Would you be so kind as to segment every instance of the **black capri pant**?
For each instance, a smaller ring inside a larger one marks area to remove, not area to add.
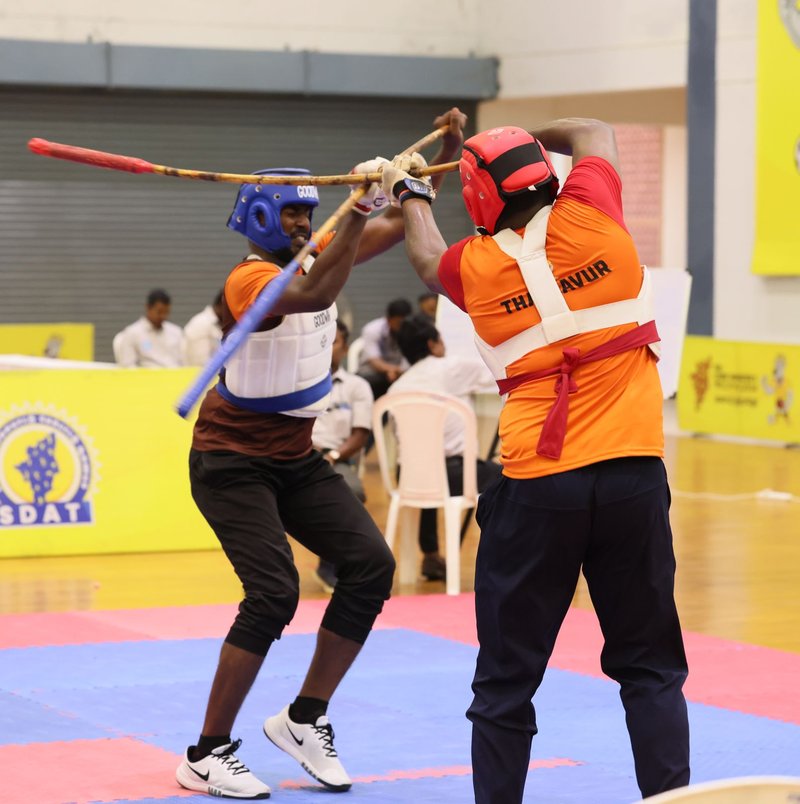
[[[287,461],[223,451],[201,452],[192,449],[189,460],[192,495],[198,507],[214,531],[243,586],[244,596],[226,641],[245,650],[265,656],[272,641],[279,637],[294,615],[299,599],[299,578],[286,533],[336,568],[338,582],[322,621],[322,627],[343,637],[363,644],[390,593],[395,565],[394,559],[378,527],[338,473],[315,451],[305,458]]]

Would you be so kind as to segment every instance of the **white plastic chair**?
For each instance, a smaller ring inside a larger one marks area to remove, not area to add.
[[[721,780],[697,784],[652,796],[636,804],[670,804],[674,802],[685,802],[689,804],[798,804],[800,800],[800,777],[772,776],[753,776]]]
[[[346,370],[350,373],[356,373],[360,365],[360,361],[361,353],[363,349],[364,341],[363,337],[356,337],[350,344],[348,348],[346,364]]]
[[[446,592],[450,595],[458,595],[460,590],[460,536],[462,511],[475,507],[478,497],[476,471],[478,441],[476,416],[471,406],[454,396],[425,392],[399,392],[386,395],[377,400],[373,409],[373,432],[383,485],[390,497],[390,502],[385,530],[386,543],[393,549],[397,527],[402,515],[400,544],[398,562],[400,583],[409,583],[415,580],[419,552],[418,543],[419,511],[424,508],[443,508],[445,525]],[[458,416],[465,429],[465,447],[463,455],[463,493],[458,496],[450,496],[446,470],[446,457],[444,451],[444,432],[446,418],[452,414]],[[390,427],[383,427],[383,417],[388,412],[395,425],[395,434],[401,453],[399,480],[394,482],[395,473],[388,456],[386,437]]]

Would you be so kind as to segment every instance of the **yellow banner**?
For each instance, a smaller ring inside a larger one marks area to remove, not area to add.
[[[137,552],[201,549],[217,546],[216,538],[194,505],[188,482],[188,455],[193,427],[173,410],[176,401],[196,377],[195,369],[129,369],[121,370],[31,371],[0,371],[0,557]]]
[[[800,103],[796,102],[800,82],[800,0],[759,0],[758,24],[756,158],[756,198],[755,243],[752,267],[753,273],[773,275],[800,274],[800,122]]]
[[[90,361],[94,360],[94,328],[92,324],[78,323],[46,323],[42,324],[0,324],[0,354],[13,354],[31,356]]]
[[[800,384],[800,346],[732,342],[687,335],[684,345],[677,399],[678,419],[681,429],[694,432],[733,435],[800,443],[800,418],[794,405],[795,393]]]

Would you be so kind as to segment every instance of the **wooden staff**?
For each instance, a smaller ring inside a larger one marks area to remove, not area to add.
[[[381,173],[317,176],[275,176],[213,172],[176,168],[152,163],[144,159],[54,142],[33,137],[28,143],[28,149],[36,154],[104,168],[133,173],[150,173],[178,178],[240,184],[315,185],[354,185],[381,181]],[[420,177],[449,172],[458,169],[458,162],[452,162],[410,171],[412,175]],[[413,145],[408,153],[420,150],[443,135],[439,135],[432,140],[429,135]]]
[[[294,276],[297,269],[305,259],[317,246],[317,242],[334,228],[340,219],[354,207],[367,191],[371,182],[367,181],[349,195],[315,233],[315,241],[309,240],[279,274],[264,287],[251,305],[244,313],[200,373],[194,382],[177,403],[176,410],[181,417],[186,418],[209,384],[224,365],[273,308]],[[442,126],[404,150],[402,154],[409,154],[419,150],[441,138],[448,130],[450,126]],[[368,175],[376,175],[380,181],[381,173]],[[304,177],[304,184],[308,183],[308,177]]]

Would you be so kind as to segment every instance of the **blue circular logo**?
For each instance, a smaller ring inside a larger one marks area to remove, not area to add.
[[[93,477],[93,463],[85,442],[72,426],[58,416],[45,412],[31,412],[16,416],[0,425],[0,528],[87,524],[92,522],[91,488]]]

